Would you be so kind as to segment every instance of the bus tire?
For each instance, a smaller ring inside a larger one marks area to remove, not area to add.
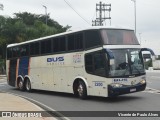
[[[26,79],[25,84],[25,88],[27,92],[31,92],[32,91],[31,87],[31,83],[29,79]]]
[[[87,89],[85,83],[83,81],[79,81],[79,83],[77,89],[79,98],[84,99],[88,98],[87,97]]]
[[[20,78],[19,77],[17,84],[18,89],[22,91],[24,91],[24,83],[22,79]]]

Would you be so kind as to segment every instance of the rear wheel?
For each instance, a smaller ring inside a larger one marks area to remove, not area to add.
[[[31,84],[29,79],[28,78],[25,82],[25,87],[26,91],[31,92],[32,88],[31,90]]]
[[[78,94],[81,99],[86,99],[87,97],[87,91],[85,83],[83,81],[79,81],[79,83],[77,89]]]
[[[23,91],[24,89],[24,84],[21,78],[20,80],[19,78],[18,83],[17,85],[19,90]]]

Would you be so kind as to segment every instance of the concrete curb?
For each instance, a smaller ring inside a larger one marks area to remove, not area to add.
[[[28,120],[58,120],[54,117],[40,117],[42,116],[38,117],[19,117],[21,116],[15,117],[16,116],[12,117],[7,116],[9,117],[7,117],[5,113],[6,111],[10,113],[14,111],[23,112],[27,111],[28,113],[28,111],[35,112],[33,111],[38,112],[44,111],[44,112],[46,111],[37,105],[27,100],[26,99],[19,96],[17,96],[13,94],[4,92],[0,92],[0,108],[1,114],[0,114],[4,120],[12,119],[13,120],[27,119]]]

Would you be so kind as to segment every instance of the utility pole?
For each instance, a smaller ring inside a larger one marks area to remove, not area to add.
[[[45,12],[46,20],[46,26],[47,24],[47,7],[45,5],[41,5],[45,8]]]
[[[111,19],[110,14],[111,8],[111,4],[106,4],[101,2],[98,4],[96,4],[96,20],[92,20],[92,26],[103,26],[103,22],[107,19]],[[106,11],[110,13],[109,14],[108,17],[106,17]],[[111,22],[110,20],[110,24],[111,26]]]
[[[96,20],[92,20],[92,26],[100,26],[100,22]]]
[[[135,23],[135,35],[136,33],[136,0],[130,0],[134,2],[134,11]]]
[[[139,38],[140,46],[142,43],[141,38],[141,34],[143,33],[139,33]]]

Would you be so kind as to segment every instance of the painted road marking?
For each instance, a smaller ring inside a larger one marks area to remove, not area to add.
[[[55,111],[55,114],[56,113],[65,120],[71,120],[67,117],[66,117],[62,114],[58,112],[56,112],[57,111],[48,106],[40,102],[28,97],[21,95],[10,92],[6,92],[6,93],[10,94],[21,97],[31,102],[32,103],[36,105],[34,106],[38,105],[36,106],[40,108],[40,110],[44,110],[43,109],[49,111]],[[1,92],[5,92],[6,91],[3,91]],[[46,109],[44,109],[44,108],[45,108]]]
[[[6,85],[7,83],[8,82],[4,82],[0,83],[0,85]]]
[[[153,82],[147,81],[147,83],[151,84]]]
[[[142,92],[152,93],[156,94],[160,94],[160,90],[154,89],[155,88],[146,87],[146,90]]]
[[[160,79],[160,77],[158,76],[152,76],[150,77]]]

